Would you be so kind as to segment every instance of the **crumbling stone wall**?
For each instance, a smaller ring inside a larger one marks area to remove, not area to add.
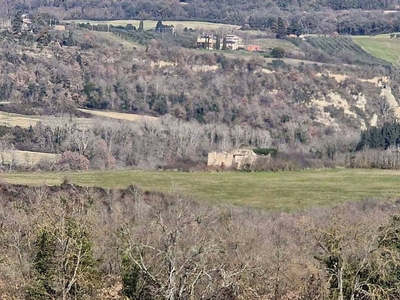
[[[207,165],[209,166],[222,167],[231,168],[233,165],[233,155],[227,152],[210,152],[208,155],[208,161]]]
[[[253,164],[257,160],[257,156],[252,150],[248,149],[238,149],[228,152],[210,152],[208,155],[208,161],[207,166],[220,167],[240,169],[244,167],[244,166]]]

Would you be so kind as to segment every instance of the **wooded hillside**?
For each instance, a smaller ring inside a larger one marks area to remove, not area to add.
[[[261,53],[247,53],[243,51],[231,51],[194,49],[197,33],[182,31],[172,34],[136,30],[130,26],[109,27],[105,25],[70,25],[66,31],[54,31],[44,22],[45,14],[32,17],[32,31],[23,31],[16,25],[1,34],[0,91],[1,110],[19,114],[69,116],[71,120],[61,119],[34,125],[29,128],[1,129],[0,138],[4,149],[32,150],[50,153],[65,154],[57,167],[43,162],[40,167],[49,170],[70,169],[107,168],[130,166],[144,166],[152,168],[184,161],[202,162],[210,150],[227,150],[244,146],[258,148],[270,147],[303,152],[308,162],[315,158],[332,160],[337,155],[351,153],[359,141],[360,130],[368,128],[374,115],[378,125],[395,117],[395,112],[382,95],[383,86],[379,84],[383,76],[389,75],[392,88],[388,93],[394,97],[399,95],[399,76],[394,66],[367,53],[347,37],[311,37],[306,40],[296,39],[284,41],[297,50],[280,59],[269,58],[274,49]],[[71,118],[89,116],[78,109],[92,109],[165,117],[154,122],[125,123],[121,122],[96,122],[86,127]],[[279,155],[283,162],[273,166],[261,165],[258,170],[301,168],[312,165],[324,166],[327,162],[290,164],[285,163],[291,156]],[[338,165],[349,166],[349,158],[341,157]],[[346,131],[346,139],[340,136]]]
[[[2,0],[3,4],[0,9],[0,15],[10,18],[17,11],[33,13],[38,11],[48,13],[58,19],[95,19],[99,20],[122,19],[187,20],[210,21],[241,25],[248,24],[254,29],[262,29],[269,28],[272,20],[278,17],[284,18],[287,26],[298,26],[306,33],[327,33],[335,31],[348,34],[373,34],[382,32],[399,31],[399,18],[397,13],[387,14],[381,10],[396,10],[399,4],[397,0],[376,0],[363,1],[359,0],[351,1],[338,0],[300,1],[275,0],[261,1],[234,1],[230,0],[218,1],[207,1],[203,0],[195,1],[162,0],[152,1],[96,1],[60,0],[48,1],[40,0],[36,1]]]

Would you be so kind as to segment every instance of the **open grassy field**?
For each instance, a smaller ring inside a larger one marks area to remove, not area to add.
[[[179,28],[180,26],[183,30],[184,27],[195,29],[215,30],[222,27],[234,29],[239,29],[241,26],[227,24],[206,22],[192,21],[163,21],[163,25],[173,25]],[[116,26],[125,26],[130,23],[138,29],[140,20],[122,20],[102,21],[79,19],[81,20],[68,20],[64,22],[70,23],[74,22],[75,23],[89,23],[94,25],[103,24],[108,24]],[[157,21],[153,20],[144,20],[144,30],[155,29]]]
[[[142,45],[131,40],[122,38],[114,34],[108,32],[94,31],[86,32],[88,31],[75,31],[75,34],[78,36],[88,35],[89,34],[96,38],[99,44],[103,45],[107,45],[112,47],[118,45],[122,45],[122,47],[130,49],[134,47],[138,49],[144,49],[146,48]]]
[[[43,119],[39,116],[30,116],[11,113],[4,112],[0,112],[0,125],[5,126],[13,127],[14,126],[19,126],[25,128],[36,125],[36,123],[42,120]]]
[[[148,116],[144,115],[140,115],[124,113],[121,113],[109,111],[102,111],[83,109],[79,109],[80,111],[91,114],[95,116],[123,120],[128,121],[135,122],[143,120],[149,121],[153,121],[159,119],[156,117]]]
[[[391,63],[398,64],[400,61],[400,39],[396,38],[390,38],[390,34],[381,34],[383,35],[372,36],[374,37],[366,36],[353,36],[352,38],[354,42],[361,46],[363,50],[371,54],[376,57],[380,58]]]
[[[63,118],[51,116],[45,116],[27,115],[17,114],[5,112],[0,111],[0,125],[5,126],[13,127],[14,126],[19,126],[24,128],[28,128],[30,126],[35,126],[39,121],[45,123],[61,122],[64,118],[66,122],[69,118],[67,117]],[[75,118],[75,120],[79,126],[86,128],[86,127],[91,126],[92,122],[91,118]]]
[[[215,204],[225,203],[271,210],[296,210],[318,205],[330,205],[347,201],[369,198],[394,198],[400,197],[400,171],[348,169],[335,169],[331,170],[292,172],[273,172],[257,173],[235,172],[198,172],[194,173],[178,172],[132,170],[55,173],[14,173],[1,175],[2,180],[11,183],[17,184],[40,185],[44,184],[51,185],[59,184],[65,177],[74,183],[85,186],[98,186],[106,188],[124,188],[133,184],[145,190],[172,193],[178,192],[189,195],[197,200]]]
[[[249,40],[248,44],[255,44],[260,46],[264,49],[268,50],[276,47],[280,47],[284,49],[286,53],[290,53],[299,55],[303,53],[303,51],[292,43],[286,40],[278,39],[264,38],[260,38],[262,39],[257,39]]]
[[[19,126],[23,128],[27,128],[30,126],[35,126],[39,121],[45,124],[54,123],[59,123],[63,121],[67,122],[70,118],[68,117],[63,118],[51,116],[40,116],[24,115],[4,112],[0,111],[0,125],[10,127]],[[158,118],[155,117],[113,112],[105,111],[97,111],[93,110],[79,109],[83,112],[91,114],[96,118],[109,118],[135,122],[142,120],[154,121]],[[94,119],[90,118],[73,118],[73,120],[79,127],[84,128],[92,127]]]
[[[27,151],[13,150],[0,151],[0,161],[9,164],[13,162],[18,165],[30,166],[38,164],[40,160],[45,159],[50,162],[55,162],[60,159],[61,155],[57,154]]]

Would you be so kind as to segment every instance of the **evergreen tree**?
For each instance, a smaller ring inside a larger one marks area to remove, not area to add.
[[[70,290],[66,289],[66,291],[76,296],[82,295],[80,296],[91,294],[95,288],[99,281],[99,274],[96,268],[98,261],[95,260],[93,253],[93,242],[92,238],[86,229],[82,225],[80,221],[73,218],[68,218],[66,224],[66,231],[68,239],[68,248],[69,253],[65,253],[63,264],[62,276],[69,282]]]
[[[144,30],[144,23],[142,19],[139,23],[138,31],[143,32]]]
[[[45,228],[39,234],[34,244],[34,281],[31,285],[27,292],[28,299],[50,299],[55,296],[56,292],[52,280],[56,274],[56,268],[57,268],[55,256],[56,248],[56,242],[55,237],[50,231]]]
[[[277,38],[279,38],[285,35],[286,33],[286,26],[284,20],[280,17],[279,16],[277,23]]]
[[[219,35],[218,37],[217,35],[216,40],[215,49],[218,50],[222,49],[221,48],[221,43]]]
[[[17,34],[21,33],[23,23],[22,18],[22,14],[21,12],[17,12],[14,16],[11,22],[11,25],[13,34]]]
[[[225,36],[223,39],[222,50],[227,50],[227,45]]]
[[[135,27],[131,24],[127,24],[125,27],[125,29],[129,31],[130,30],[135,30]]]
[[[270,53],[273,58],[284,58],[285,54],[285,49],[281,47],[274,47],[271,51],[271,53]]]
[[[159,20],[156,25],[156,31],[157,31],[161,32],[163,27],[163,24],[161,20]]]
[[[277,33],[277,22],[276,18],[272,17],[268,18],[267,22],[266,27],[271,29],[272,32]]]
[[[396,122],[394,123],[385,123],[381,128],[373,127],[363,132],[362,132],[360,141],[357,146],[357,151],[361,150],[365,148],[382,149],[387,149],[391,147],[397,147],[400,143],[400,124]]]
[[[122,294],[128,298],[129,299],[135,299],[135,297],[137,297],[138,292],[137,290],[138,282],[140,278],[139,270],[138,266],[134,264],[127,254],[122,254],[121,268],[122,290]]]
[[[70,29],[67,40],[66,41],[66,45],[69,46],[75,46],[76,42],[75,44],[75,40],[73,36],[73,33]]]
[[[205,49],[210,49],[210,36],[206,36],[205,39]]]
[[[43,46],[47,46],[48,44],[51,40],[51,36],[47,27],[43,27],[38,33],[37,36],[37,40],[38,44],[42,47]]]
[[[302,30],[300,25],[296,20],[292,20],[289,26],[287,27],[286,32],[289,36],[289,34],[294,34],[298,36],[302,34]]]
[[[97,262],[94,258],[93,253],[93,242],[91,237],[81,223],[81,219],[77,220],[71,217],[67,217],[59,224],[55,224],[47,229],[43,229],[37,236],[33,250],[34,271],[32,275],[32,283],[27,292],[27,299],[65,299],[69,295],[73,295],[79,299],[83,299],[84,296],[93,294],[99,281],[99,274],[96,268]]]

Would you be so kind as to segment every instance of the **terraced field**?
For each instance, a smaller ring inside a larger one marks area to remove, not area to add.
[[[192,197],[197,200],[215,204],[227,203],[237,205],[272,210],[296,210],[321,205],[331,205],[348,201],[368,198],[393,199],[400,197],[400,171],[345,169],[293,172],[270,172],[258,173],[236,172],[195,172],[191,173],[180,172],[130,170],[95,171],[85,172],[53,173],[20,173],[2,174],[1,179],[7,182],[17,184],[40,185],[46,184],[51,185],[60,184],[65,177],[73,183],[85,186],[98,186],[106,188],[125,188],[132,184],[149,191],[158,191],[166,193],[181,193]]]
[[[352,38],[346,37],[323,37],[307,36],[307,42],[309,43],[314,47],[332,56],[340,58],[351,58],[351,62],[364,65],[383,65],[387,64],[385,60],[378,56],[373,55],[362,48],[358,43],[354,42]]]
[[[382,34],[384,35],[379,35],[371,37],[369,36],[352,36],[353,41],[359,45],[363,50],[372,55],[379,58],[391,63],[396,64],[400,64],[400,39],[395,37],[391,39],[389,34]]]

